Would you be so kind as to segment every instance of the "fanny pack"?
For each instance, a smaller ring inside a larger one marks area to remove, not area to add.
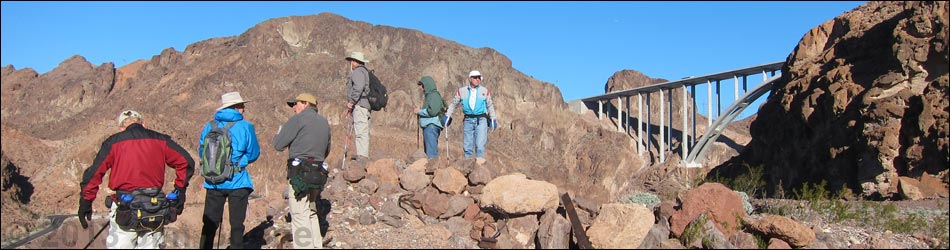
[[[323,189],[328,178],[328,171],[323,161],[318,161],[310,157],[306,158],[294,158],[288,160],[288,177],[290,184],[294,191],[294,198],[299,199],[305,196],[309,196],[309,201],[315,201],[319,198],[319,194]]]
[[[162,229],[164,225],[177,221],[177,200],[171,200],[167,199],[164,192],[159,188],[141,188],[133,191],[119,191],[110,197],[117,207],[115,218],[115,222],[122,229],[126,231],[149,231],[153,232]]]

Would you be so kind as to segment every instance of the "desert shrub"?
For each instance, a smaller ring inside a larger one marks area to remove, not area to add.
[[[754,167],[744,163],[742,164],[747,170],[734,178],[726,178],[716,174],[712,176],[707,176],[704,180],[704,182],[715,182],[720,183],[736,191],[744,192],[752,197],[759,197],[764,194],[763,191],[766,184],[764,177],[764,167],[760,165]]]
[[[660,204],[660,198],[656,195],[652,193],[636,193],[627,199],[626,203],[641,204],[648,208],[652,208]]]
[[[685,228],[679,239],[683,245],[688,247],[694,242],[703,236],[703,226],[708,222],[709,218],[704,214],[702,214]]]

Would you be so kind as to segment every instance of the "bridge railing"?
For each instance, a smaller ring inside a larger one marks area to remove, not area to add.
[[[681,103],[682,120],[680,146],[683,160],[690,156],[691,146],[695,145],[693,139],[697,138],[696,123],[696,117],[698,113],[696,97],[696,86],[706,84],[707,133],[713,129],[713,119],[718,118],[722,112],[721,105],[721,82],[732,79],[734,84],[734,101],[739,104],[741,95],[749,93],[749,76],[761,74],[763,79],[760,84],[768,82],[769,73],[773,78],[784,65],[784,61],[775,62],[700,76],[683,78],[683,79],[618,91],[580,99],[587,105],[596,103],[598,118],[603,119],[605,112],[603,103],[617,99],[616,107],[617,131],[626,132],[630,127],[630,119],[632,115],[622,116],[625,105],[629,114],[631,102],[630,98],[636,96],[637,118],[637,153],[642,156],[644,152],[650,152],[651,138],[652,115],[649,111],[651,107],[651,97],[655,93],[659,93],[659,124],[657,128],[659,135],[659,139],[656,144],[660,162],[665,162],[665,156],[667,149],[673,147],[673,118],[672,113],[673,91],[679,89],[682,94]],[[694,157],[690,166],[695,166],[699,164]],[[644,121],[644,102],[648,111]],[[714,113],[712,100],[716,99],[716,108]],[[734,114],[727,123],[731,121],[738,114]],[[692,125],[692,136],[690,136],[690,125]],[[708,147],[706,143],[698,146]],[[693,112],[687,112],[691,108]],[[669,126],[665,125],[668,120]]]

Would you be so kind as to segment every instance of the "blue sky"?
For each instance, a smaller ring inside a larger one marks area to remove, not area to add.
[[[139,59],[149,59],[170,46],[181,52],[187,45],[211,38],[237,36],[259,23],[272,18],[310,15],[331,12],[353,20],[417,30],[475,48],[490,47],[511,58],[515,69],[537,79],[558,85],[566,101],[602,94],[604,84],[613,73],[626,69],[637,70],[651,77],[673,80],[784,60],[808,30],[865,3],[852,1],[768,2],[380,2],[14,2],[2,1],[2,20],[2,66],[13,65],[16,69],[31,68],[42,74],[47,72],[69,57],[80,54],[95,65],[113,61],[118,68]],[[704,88],[697,88],[697,98],[705,98]],[[733,100],[731,94],[723,100]]]

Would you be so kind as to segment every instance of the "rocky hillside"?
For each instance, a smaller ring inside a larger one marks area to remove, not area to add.
[[[234,37],[213,38],[191,44],[183,52],[168,48],[148,60],[140,60],[119,68],[110,63],[94,66],[78,55],[67,59],[50,72],[39,74],[30,68],[18,69],[8,64],[0,71],[2,95],[2,152],[36,186],[27,209],[39,214],[66,214],[75,212],[81,174],[92,162],[102,140],[116,131],[114,119],[121,110],[135,109],[144,114],[147,127],[168,134],[196,157],[200,129],[210,119],[223,93],[239,90],[248,101],[246,119],[254,124],[263,149],[261,158],[248,169],[255,178],[256,193],[266,197],[278,197],[286,185],[283,172],[286,153],[275,152],[268,145],[278,127],[293,114],[283,101],[301,92],[309,92],[317,95],[319,111],[331,122],[333,146],[328,164],[338,168],[343,151],[344,85],[348,70],[345,56],[352,51],[363,51],[368,55],[369,65],[389,88],[390,100],[387,110],[373,114],[371,152],[372,159],[403,159],[418,148],[416,118],[410,113],[421,101],[421,93],[415,84],[422,75],[431,75],[446,98],[465,82],[468,71],[475,69],[487,76],[484,85],[492,90],[501,129],[490,134],[487,157],[498,173],[520,172],[531,178],[548,181],[565,190],[585,190],[584,197],[605,203],[636,187],[630,179],[642,166],[630,138],[598,123],[594,115],[568,112],[559,90],[551,84],[538,81],[512,68],[509,58],[489,48],[471,48],[418,31],[349,20],[336,14],[323,13],[318,15],[275,18],[261,23]],[[453,125],[439,147],[449,160],[461,158],[461,126]],[[204,197],[201,188],[190,188],[188,197]],[[101,202],[94,202],[94,211],[106,211]],[[197,175],[190,183],[193,187],[202,181]],[[200,206],[201,199],[192,199],[188,204]],[[103,197],[107,189],[102,187],[99,197]]]
[[[831,191],[845,187],[869,197],[918,199],[938,195],[946,197],[948,190],[948,132],[950,77],[948,73],[948,26],[950,22],[947,2],[872,2],[815,27],[805,35],[787,59],[781,80],[773,86],[771,95],[759,111],[759,116],[750,127],[753,138],[745,155],[752,165],[763,165],[769,177],[769,191],[773,193],[776,186],[790,191],[804,183],[817,183],[826,179]]]

